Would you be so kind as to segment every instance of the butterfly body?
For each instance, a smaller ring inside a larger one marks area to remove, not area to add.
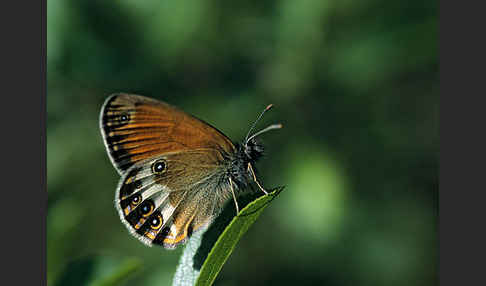
[[[233,196],[237,207],[235,192],[244,188],[256,179],[253,164],[262,156],[263,148],[254,138],[247,139],[241,144],[234,144],[229,138],[212,126],[168,104],[143,96],[127,94],[114,94],[107,98],[102,108],[100,116],[100,128],[110,160],[121,176],[115,196],[115,205],[121,220],[133,235],[149,246],[156,244],[171,249],[184,242],[193,232],[205,229],[220,212],[225,202]]]

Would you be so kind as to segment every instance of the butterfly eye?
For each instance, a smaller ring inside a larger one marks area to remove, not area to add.
[[[141,215],[144,217],[145,217],[149,216],[152,212],[154,208],[154,204],[150,201],[148,201],[150,200],[146,201],[139,207]]]
[[[166,164],[165,160],[159,160],[155,162],[154,162],[152,166],[152,172],[155,174],[160,174],[166,170]]]
[[[162,217],[159,215],[157,215],[157,216],[153,218],[150,222],[150,224],[151,228],[155,230],[159,229],[162,225],[163,221]]]
[[[131,204],[134,206],[138,205],[141,201],[142,199],[140,194],[136,194],[138,195],[133,196],[131,200]]]

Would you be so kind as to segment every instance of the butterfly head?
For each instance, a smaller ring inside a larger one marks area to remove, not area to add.
[[[246,186],[250,180],[252,175],[248,167],[248,164],[252,164],[262,157],[264,152],[264,148],[262,144],[258,141],[257,141],[256,137],[266,132],[274,129],[278,129],[282,128],[282,124],[273,124],[251,135],[250,134],[253,129],[265,112],[272,108],[273,104],[269,104],[263,111],[251,127],[245,139],[241,144],[237,144],[237,151],[236,156],[233,162],[231,170],[232,178],[236,181],[238,185]]]
[[[264,146],[254,138],[250,139],[252,140],[249,140],[242,145],[240,153],[241,152],[242,152],[248,162],[254,162],[258,160],[259,158],[263,156],[264,150]]]

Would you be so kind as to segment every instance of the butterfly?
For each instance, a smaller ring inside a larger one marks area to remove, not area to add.
[[[251,132],[264,113],[270,109],[272,105],[267,106],[251,127],[244,141],[240,144],[235,144],[221,132],[207,123],[164,102],[138,95],[118,93],[109,96],[105,101],[100,112],[100,129],[109,158],[121,177],[115,195],[115,206],[120,218],[131,234],[148,246],[159,245],[168,249],[173,249],[182,244],[194,233],[206,229],[223,208],[224,203],[233,197],[237,215],[239,211],[236,193],[254,182],[266,195],[267,192],[258,181],[255,174],[254,163],[263,155],[263,146],[254,139],[268,130],[281,128],[282,124],[274,124],[250,136]]]

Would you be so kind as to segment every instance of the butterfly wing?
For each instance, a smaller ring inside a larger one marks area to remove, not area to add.
[[[105,101],[100,114],[100,129],[111,161],[118,172],[122,174],[136,163],[167,153],[172,153],[197,149],[215,149],[223,155],[235,152],[235,147],[229,138],[213,127],[203,121],[192,116],[174,107],[160,101],[143,96],[127,94],[113,94]]]
[[[187,239],[193,232],[204,229],[218,212],[230,194],[228,181],[224,179],[225,171],[228,163],[227,156],[235,153],[235,146],[226,136],[210,125],[168,104],[142,96],[125,94],[114,94],[105,101],[100,114],[100,128],[110,159],[117,170],[122,176],[116,193],[115,204],[121,219],[133,235],[148,245],[158,244],[168,248],[173,248]]]
[[[115,204],[121,219],[132,234],[146,244],[150,246],[156,244],[171,249],[182,243],[195,232],[205,229],[221,209],[224,203],[230,197],[229,182],[225,178],[224,166],[219,163],[219,152],[212,149],[194,150],[167,154],[135,164],[122,176],[116,193]],[[162,164],[164,168],[156,168]]]

